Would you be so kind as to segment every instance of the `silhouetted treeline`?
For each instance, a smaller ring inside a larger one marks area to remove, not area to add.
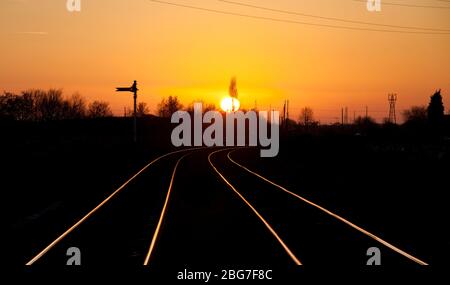
[[[166,118],[170,118],[174,112],[175,112],[182,109],[184,107],[183,106],[177,96],[169,96],[167,99],[163,98],[161,102],[158,104],[157,109],[157,113],[159,117]]]
[[[407,110],[403,111],[404,122],[405,120],[404,126],[408,128],[417,132],[427,133],[431,132],[436,133],[441,133],[450,134],[450,114],[445,115],[443,100],[440,89],[431,96],[428,106],[414,106]]]
[[[69,119],[74,119],[106,117],[112,116],[112,112],[107,102],[95,101],[88,105],[83,97],[78,94],[74,94],[68,98],[64,98],[62,90],[58,89],[49,89],[48,91],[40,90],[30,90],[21,92],[21,94],[15,94],[7,92],[0,96],[0,119],[5,119],[21,121],[51,121]]]

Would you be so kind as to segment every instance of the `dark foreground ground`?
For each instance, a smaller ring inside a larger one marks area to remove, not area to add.
[[[413,255],[431,264],[432,268],[445,268],[448,264],[446,258],[450,253],[450,239],[447,229],[449,212],[445,198],[448,184],[450,142],[443,137],[432,139],[346,134],[292,135],[283,138],[278,158],[262,159],[256,149],[242,149],[231,154],[234,159],[308,199],[344,217]],[[5,259],[12,268],[22,272],[27,261],[106,197],[153,158],[170,150],[170,124],[154,119],[139,122],[141,136],[137,145],[130,143],[129,121],[114,119],[94,122],[76,122],[35,126],[26,124],[2,126],[6,135],[2,143],[2,199],[8,245]],[[216,270],[220,268],[278,268],[294,270],[292,261],[249,209],[214,173],[206,158],[212,149],[194,152],[180,163],[167,213],[151,263],[154,267],[175,272],[190,266],[199,270]],[[113,200],[36,264],[35,271],[63,267],[67,258],[65,252],[70,245],[82,249],[84,268],[120,267],[125,268],[141,268],[164,201],[174,165],[181,153],[162,161],[141,175]],[[329,217],[271,187],[232,165],[224,152],[215,155],[212,160],[242,195],[259,210],[302,262],[316,268],[343,267],[350,270],[365,270],[367,248],[379,245],[382,255],[382,264],[391,268],[417,269],[416,265]]]
[[[446,226],[450,214],[447,201],[448,175],[450,168],[449,153],[450,141],[442,142],[397,142],[347,137],[336,139],[313,137],[299,137],[286,142],[278,158],[268,160],[259,158],[256,149],[253,153],[241,151],[231,155],[239,162],[275,181],[290,190],[348,219],[358,225],[406,251],[424,260],[434,268],[444,269],[448,264],[447,257],[450,253],[450,237]],[[331,261],[338,263],[341,258],[330,256]]]

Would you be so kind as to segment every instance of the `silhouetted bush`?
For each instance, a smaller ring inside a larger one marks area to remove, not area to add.
[[[426,121],[428,116],[427,113],[427,108],[424,106],[414,106],[409,109],[403,111],[403,116],[405,124],[406,123],[422,123]]]
[[[200,100],[197,100],[193,102],[186,107],[186,111],[193,115],[194,111],[194,104],[197,103],[202,103],[202,112],[205,113],[209,111],[218,111],[218,110],[214,104],[211,104],[205,103]]]
[[[319,123],[314,121],[314,113],[312,108],[306,107],[302,109],[299,119],[299,124],[305,126],[316,125]]]
[[[166,118],[170,118],[174,112],[175,112],[182,109],[183,107],[178,98],[179,97],[173,96],[169,96],[168,99],[163,98],[161,102],[158,104],[157,113],[159,117]]]
[[[143,117],[149,114],[149,109],[146,103],[144,102],[140,102],[137,107],[136,114],[139,117]]]
[[[88,116],[91,118],[98,118],[111,117],[114,115],[113,114],[109,106],[109,103],[102,101],[93,101],[89,106],[88,112]]]
[[[355,125],[360,126],[372,127],[377,125],[376,121],[371,117],[367,116],[361,117],[363,116],[360,116],[355,119]]]
[[[363,116],[365,117],[360,116],[355,119],[354,124],[356,128],[358,131],[366,133],[369,132],[369,133],[377,129],[378,129],[379,126],[373,118],[368,116]]]

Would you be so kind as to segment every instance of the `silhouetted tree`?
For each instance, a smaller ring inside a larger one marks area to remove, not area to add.
[[[216,106],[213,104],[204,103],[204,102],[199,100],[194,102],[190,103],[186,109],[187,112],[192,113],[194,112],[194,104],[197,103],[202,103],[202,110],[205,114],[205,112],[217,110]]]
[[[441,122],[444,118],[444,107],[441,94],[441,90],[438,90],[431,96],[430,101],[428,108],[428,118],[430,122],[435,123]]]
[[[15,105],[14,110],[15,108],[15,113],[14,115],[16,120],[26,121],[30,120],[34,120],[34,114],[35,102],[34,97],[30,94],[29,94],[22,92],[22,96],[16,96],[15,101]]]
[[[310,125],[314,123],[314,113],[312,109],[313,108],[306,107],[302,109],[299,120],[299,124],[306,126]]]
[[[62,96],[62,90],[51,89],[46,92],[41,90],[34,90],[24,91],[21,95],[17,95],[10,93],[5,93],[2,97],[0,105],[2,117],[8,117],[15,120],[24,120],[49,121],[63,119],[65,114],[65,101]]]
[[[68,110],[66,112],[66,118],[73,119],[80,119],[85,117],[87,112],[86,101],[80,94],[76,93],[71,96],[67,102],[67,106]]]
[[[418,122],[425,122],[427,119],[427,108],[424,106],[414,106],[409,109],[403,111],[403,116],[405,123]]]
[[[237,82],[236,76],[235,78],[234,76],[231,80],[229,88],[229,94],[232,99],[231,102],[231,110],[232,112],[237,111],[237,106],[235,106],[235,99],[239,98],[238,97]]]
[[[40,104],[45,100],[43,99],[47,96],[47,92],[43,90],[37,89],[30,89],[32,90],[23,91],[22,93],[22,97],[26,98],[27,101],[31,102],[33,102],[26,105],[31,108],[29,115],[29,120],[37,121],[41,121],[45,119],[43,117],[42,106],[44,105]]]
[[[26,121],[50,121],[68,119],[80,119],[85,118],[88,114],[87,105],[85,99],[77,93],[73,94],[70,98],[66,99],[63,96],[62,90],[56,89],[51,89],[47,91],[37,89],[33,89],[21,92],[21,96],[11,93],[5,93],[0,96],[0,119],[7,119]],[[96,117],[113,116],[107,102],[95,102],[90,105],[89,114],[90,117]]]
[[[168,99],[163,98],[161,102],[159,103],[157,108],[157,112],[160,117],[166,118],[170,118],[174,112],[175,112],[182,109],[183,105],[179,102],[179,99],[175,96],[169,96]]]
[[[149,109],[146,103],[144,102],[140,102],[137,107],[136,115],[139,117],[143,117],[149,113]]]
[[[358,126],[364,128],[371,128],[377,126],[376,120],[369,116],[363,116],[365,117],[360,116],[356,118],[354,123]]]
[[[289,119],[286,118],[285,124],[286,128],[290,128],[289,129],[294,127],[297,126],[297,122],[295,120]],[[319,122],[315,122],[313,123],[317,123]]]
[[[17,95],[10,93],[5,92],[1,97],[0,95],[0,118],[7,119],[16,119],[16,112],[17,106],[16,107],[17,100],[16,102]]]
[[[215,104],[205,104],[203,107],[204,111],[203,109],[204,112],[212,111],[216,111],[217,110],[217,106],[216,108]]]
[[[88,116],[91,118],[97,118],[110,117],[113,115],[111,110],[109,106],[109,103],[101,101],[93,101],[89,106],[88,112]]]
[[[235,98],[239,97],[238,96],[237,84],[237,80],[236,77],[233,77],[231,80],[229,88],[229,93],[230,97]]]
[[[63,119],[63,115],[64,107],[63,109],[64,101],[62,95],[62,89],[51,89],[47,91],[45,96],[38,98],[40,99],[37,103],[37,107],[40,111],[42,118],[42,120],[47,121],[51,121],[56,120]]]

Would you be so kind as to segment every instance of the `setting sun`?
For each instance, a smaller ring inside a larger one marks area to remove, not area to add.
[[[238,111],[240,107],[240,103],[238,99],[237,98],[227,97],[221,100],[221,109],[225,112],[233,112]]]

